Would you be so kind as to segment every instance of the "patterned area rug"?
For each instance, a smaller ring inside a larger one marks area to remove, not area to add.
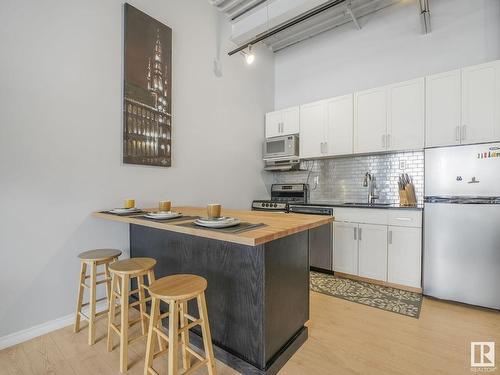
[[[310,290],[350,301],[411,317],[418,319],[421,310],[422,298],[421,294],[383,286],[342,278],[332,275],[315,272],[310,271]]]

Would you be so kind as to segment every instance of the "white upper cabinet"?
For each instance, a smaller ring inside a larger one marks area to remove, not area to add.
[[[299,122],[299,107],[297,106],[278,111],[271,112],[266,114],[265,129],[265,134],[266,138],[269,138],[294,134],[298,134],[300,129]]]
[[[462,143],[473,143],[500,140],[500,61],[493,62],[469,67],[462,69],[462,120],[461,137]]]
[[[326,110],[326,127],[325,131],[326,153],[330,156],[348,154],[353,154],[353,148],[353,94],[342,96],[326,100],[325,102]]]
[[[360,153],[386,151],[387,125],[387,91],[385,87],[354,93],[354,153]]]
[[[311,158],[325,156],[326,151],[325,138],[326,112],[326,108],[324,100],[300,106],[300,113],[300,131],[299,150],[300,158]]]
[[[425,147],[431,147],[460,144],[461,109],[461,72],[460,69],[426,77],[426,138]]]
[[[424,99],[425,95],[424,89],[425,85],[424,77],[387,86],[388,110],[388,116],[386,145],[388,150],[397,151],[404,150],[423,149],[424,145],[424,135],[425,107]]]

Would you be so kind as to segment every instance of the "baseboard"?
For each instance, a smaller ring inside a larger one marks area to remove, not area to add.
[[[65,316],[16,332],[0,337],[0,350],[4,349],[9,347],[29,340],[48,333],[74,324],[75,314],[70,314]],[[96,312],[104,311],[107,307],[107,301],[99,301],[96,306]]]

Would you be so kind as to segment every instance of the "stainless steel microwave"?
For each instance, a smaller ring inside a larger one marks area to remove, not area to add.
[[[279,158],[293,158],[299,156],[299,139],[297,135],[287,135],[289,136],[284,136],[269,138],[264,142],[263,157],[264,160],[267,160]]]

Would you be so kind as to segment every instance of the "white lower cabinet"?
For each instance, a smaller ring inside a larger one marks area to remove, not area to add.
[[[385,281],[387,278],[387,226],[383,225],[359,224],[358,235],[359,242],[358,263],[358,275],[363,277]]]
[[[348,208],[339,208],[334,211],[335,220],[334,225],[334,271],[338,272],[405,286],[417,288],[421,287],[422,212],[409,210],[392,210]]]
[[[388,231],[387,273],[387,281],[391,283],[400,284],[420,288],[421,286],[421,237],[422,235],[421,228],[416,228],[389,226]]]
[[[357,238],[358,224],[354,223],[334,222],[334,271],[349,274],[357,274],[358,270],[358,242]]]

